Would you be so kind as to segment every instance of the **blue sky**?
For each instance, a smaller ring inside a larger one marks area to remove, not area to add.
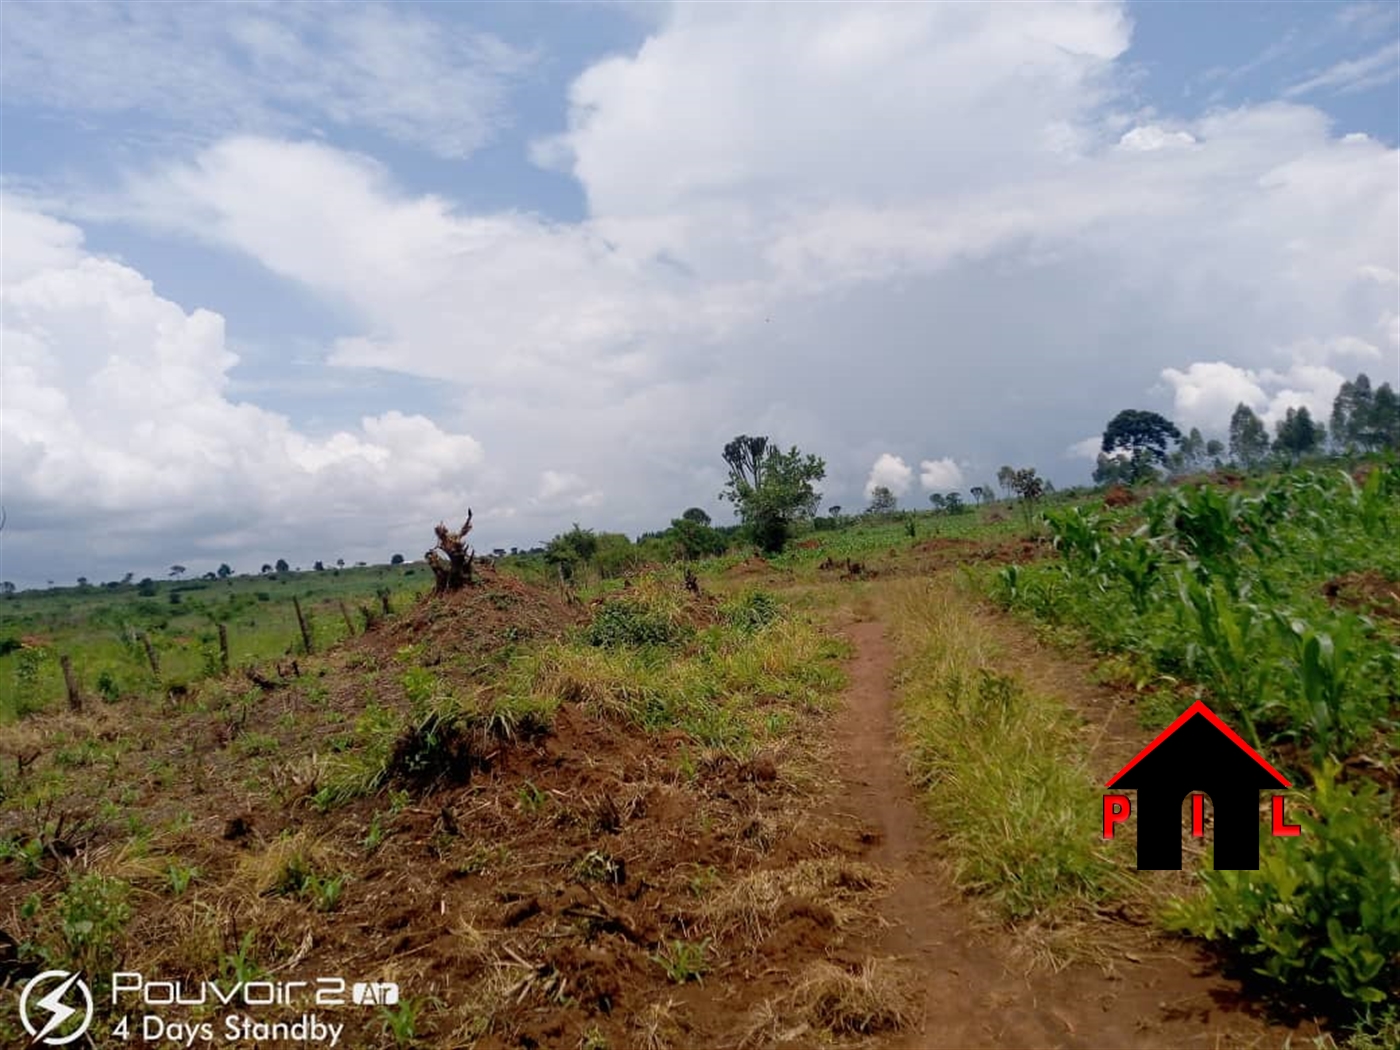
[[[826,456],[828,503],[860,506],[871,483],[891,484],[905,504],[988,481],[1001,463],[1033,464],[1062,485],[1087,480],[1091,440],[1116,407],[1149,407],[1218,433],[1240,399],[1272,419],[1294,403],[1325,407],[1343,375],[1400,381],[1397,138],[1400,134],[1400,5],[1392,3],[1044,3],[1026,5],[350,4],[6,4],[3,9],[4,363],[0,576],[22,583],[186,565],[415,555],[431,523],[475,506],[482,546],[530,545],[575,522],[637,534],[698,503],[722,517],[720,445],[736,432],[763,432]],[[52,536],[98,511],[110,525],[81,548]]]

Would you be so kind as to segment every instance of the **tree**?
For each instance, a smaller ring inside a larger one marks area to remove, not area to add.
[[[232,575],[233,571],[227,563],[221,563],[217,571],[218,578],[226,579]]]
[[[10,581],[0,582],[0,593],[3,593],[7,597],[11,596],[16,593],[16,585]]]
[[[671,530],[681,557],[687,561],[723,553],[726,548],[726,542],[723,536],[707,522],[702,522],[683,516],[672,521]]]
[[[928,498],[930,503],[936,512],[944,510],[946,506],[946,498],[943,494],[937,493],[932,493]]]
[[[147,577],[138,582],[137,589],[137,594],[142,597],[152,597],[156,594],[157,590],[155,582],[152,578]]]
[[[990,495],[982,486],[978,485],[970,488],[970,493],[976,503],[980,506]]]
[[[774,553],[782,550],[795,523],[813,517],[821,495],[813,485],[825,477],[825,463],[819,456],[801,453],[795,445],[786,454],[766,438],[741,435],[724,446],[724,459],[731,471],[720,498],[732,502],[751,539],[765,552]]]
[[[319,572],[324,571],[324,563],[320,560],[316,560],[313,564],[313,570]]]
[[[1284,419],[1277,422],[1273,448],[1277,452],[1288,457],[1294,463],[1316,450],[1325,438],[1325,429],[1319,424],[1314,423],[1307,406],[1287,409]]]
[[[275,567],[277,572],[281,573],[285,573],[289,571],[289,565],[285,558],[279,558],[276,562]]]
[[[1373,420],[1375,397],[1369,377],[1361,372],[1354,381],[1344,382],[1334,400],[1331,417],[1331,432],[1334,445],[1339,451],[1351,451],[1359,447],[1366,450],[1371,450],[1373,437],[1371,424]]]
[[[1208,447],[1206,441],[1198,428],[1192,427],[1188,435],[1182,439],[1178,450],[1168,456],[1167,461],[1170,472],[1177,476],[1193,473],[1205,467]]]
[[[591,562],[598,551],[599,539],[592,529],[583,529],[575,522],[570,531],[556,536],[546,544],[544,550],[546,563],[557,566],[562,575],[567,579],[572,577],[577,566]]]
[[[955,492],[951,492],[946,495],[944,499],[944,508],[947,514],[952,515],[957,515],[963,513],[966,508],[959,493]]]
[[[273,566],[265,562],[261,567],[260,573],[264,575],[270,574],[273,570]]]
[[[121,583],[124,585],[130,585],[134,577],[134,573],[129,571],[124,574]]]
[[[1150,479],[1155,473],[1157,467],[1167,464],[1169,444],[1182,442],[1182,435],[1174,424],[1158,413],[1136,409],[1121,411],[1110,420],[1102,437],[1101,452],[1106,455],[1125,454],[1129,465],[1128,475],[1131,483]]]
[[[1372,410],[1370,433],[1376,443],[1376,447],[1400,450],[1400,398],[1389,383],[1383,383],[1375,392]]]
[[[699,524],[703,526],[710,526],[712,522],[710,515],[703,508],[692,507],[685,510],[681,515],[681,519]]]
[[[396,566],[404,563],[404,556],[398,552],[392,555],[389,563]]]
[[[337,568],[343,569],[345,564],[344,558],[337,558],[336,561]]]
[[[1005,495],[1009,497],[1013,491],[1013,483],[1016,472],[1014,468],[1008,465],[1004,465],[998,469],[997,476],[997,481]]]
[[[185,566],[176,564],[171,566],[168,574],[173,578],[177,579],[181,577],[187,570]]]
[[[1263,423],[1250,407],[1241,402],[1236,407],[1230,421],[1229,448],[1231,458],[1247,468],[1255,466],[1265,458],[1269,449],[1268,433]]]
[[[897,499],[893,493],[887,486],[877,485],[870,491],[870,503],[866,513],[874,515],[886,516],[894,513],[897,508]]]
[[[435,578],[435,593],[440,594],[456,591],[472,582],[472,565],[474,553],[464,540],[472,528],[472,511],[470,507],[462,528],[454,532],[448,529],[442,521],[434,528],[437,544],[426,552],[425,559]]]
[[[1035,506],[1045,493],[1045,481],[1039,477],[1035,468],[1024,468],[1013,472],[1011,487],[1020,499],[1028,528],[1032,519]]]

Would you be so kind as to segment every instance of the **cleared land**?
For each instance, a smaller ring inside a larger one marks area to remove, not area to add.
[[[333,976],[399,982],[403,999],[394,1006],[315,1011],[322,1020],[347,1025],[340,1046],[1284,1046],[1358,1024],[1347,999],[1325,1003],[1326,980],[1343,975],[1391,995],[1400,965],[1400,911],[1366,914],[1372,939],[1327,970],[1250,974],[1261,957],[1241,930],[1201,939],[1168,934],[1162,922],[1175,898],[1226,915],[1242,898],[1237,888],[1210,885],[1193,850],[1187,872],[1137,874],[1129,841],[1098,838],[1100,784],[1198,693],[1250,719],[1272,755],[1294,774],[1346,760],[1333,779],[1380,837],[1365,845],[1377,864],[1338,857],[1325,829],[1286,846],[1300,867],[1326,860],[1363,900],[1385,908],[1386,868],[1400,853],[1394,812],[1354,801],[1396,781],[1394,625],[1400,485],[1337,510],[1343,490],[1299,485],[1273,527],[1279,549],[1253,552],[1251,503],[1228,515],[1215,566],[1237,565],[1223,608],[1262,603],[1289,610],[1287,630],[1250,644],[1291,645],[1292,618],[1375,669],[1328,693],[1338,718],[1298,702],[1282,678],[1264,687],[1271,707],[1211,676],[1227,665],[1211,662],[1196,638],[1208,625],[1175,574],[1179,568],[1208,592],[1216,581],[1182,553],[1181,507],[1161,518],[1149,556],[1157,568],[1136,573],[1130,544],[1154,506],[1095,504],[1029,531],[1015,510],[867,524],[805,538],[778,559],[720,558],[698,566],[698,591],[676,569],[610,581],[588,593],[534,585],[488,569],[477,586],[446,598],[394,596],[394,613],[307,654],[285,653],[299,633],[292,620],[258,666],[259,683],[236,671],[147,684],[65,710],[62,691],[0,728],[0,972],[9,982],[54,965],[100,974],[120,968],[187,981],[289,980]],[[1363,1009],[1353,1046],[1385,1046],[1397,1032],[1384,1002]],[[167,1019],[221,1024],[227,1009],[212,1006],[163,1011]],[[266,1023],[299,1017],[306,1008],[244,1010]],[[103,1009],[91,1035],[99,1046],[122,1012]],[[20,1045],[14,1009],[0,1017],[0,1039]],[[1322,891],[1298,891],[1299,902],[1341,911]],[[1287,931],[1267,907],[1245,925]],[[1177,905],[1180,928],[1199,934],[1198,914]],[[1326,916],[1305,917],[1294,930],[1327,932]],[[74,612],[73,630],[113,631]]]

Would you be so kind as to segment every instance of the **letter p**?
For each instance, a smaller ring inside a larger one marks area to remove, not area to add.
[[[1105,839],[1112,839],[1114,835],[1114,825],[1127,820],[1130,814],[1130,801],[1128,796],[1119,794],[1110,794],[1103,797],[1103,835]]]

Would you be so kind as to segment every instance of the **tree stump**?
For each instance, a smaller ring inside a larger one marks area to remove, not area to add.
[[[434,593],[442,594],[458,590],[473,582],[472,566],[475,555],[464,539],[472,528],[472,512],[470,508],[462,528],[454,533],[441,522],[434,528],[439,542],[425,554],[425,560],[435,576]]]

